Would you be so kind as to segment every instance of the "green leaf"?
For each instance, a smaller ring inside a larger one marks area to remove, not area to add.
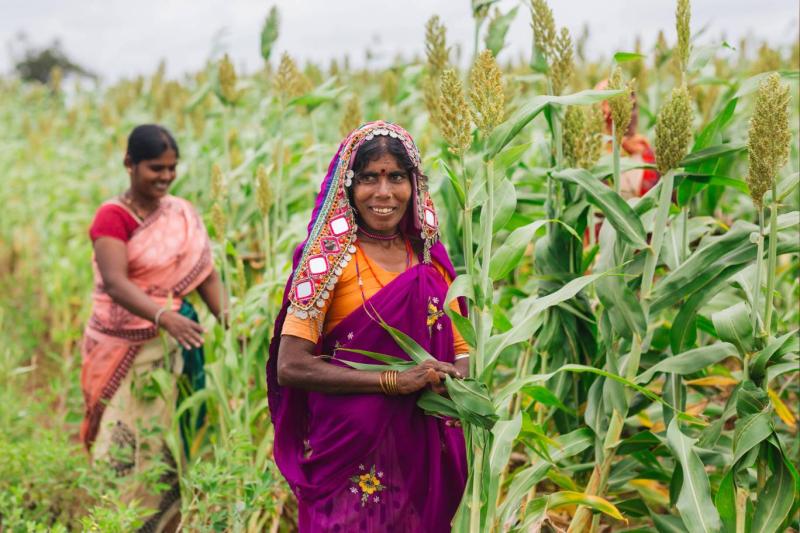
[[[528,395],[535,401],[542,404],[560,409],[572,416],[576,416],[576,411],[566,405],[549,389],[545,387],[537,385],[522,387],[521,393]]]
[[[485,42],[486,48],[490,50],[495,58],[505,45],[505,39],[509,28],[516,15],[519,6],[516,6],[507,13],[491,19],[487,31]]]
[[[784,352],[784,348],[788,347],[791,349],[797,350],[796,346],[790,346],[792,343],[797,344],[797,336],[798,330],[796,329],[776,339],[770,340],[765,348],[760,351],[751,359],[749,368],[751,378],[755,380],[762,378],[765,374],[768,364],[774,359],[781,356]]]
[[[759,494],[755,510],[753,515],[752,530],[761,533],[775,533],[782,531],[781,526],[791,510],[796,496],[794,483],[791,475],[783,460],[779,451],[773,449],[773,473],[767,481],[763,491]]]
[[[311,112],[322,104],[335,100],[345,89],[345,87],[332,87],[336,82],[336,78],[330,78],[322,84],[311,91],[303,95],[294,98],[289,101],[289,105],[293,105],[305,107]]]
[[[647,324],[640,301],[621,276],[607,276],[596,282],[595,287],[599,298],[604,307],[609,311],[614,329],[619,332],[623,338],[630,339],[635,332],[640,338],[644,338],[647,328]]]
[[[498,170],[504,171],[516,164],[531,146],[531,142],[521,144],[512,146],[506,148],[495,157],[495,165]]]
[[[646,58],[644,54],[633,52],[616,52],[613,57],[615,63],[621,63],[633,61]]]
[[[543,479],[553,464],[582,452],[594,444],[594,434],[589,428],[581,428],[555,438],[556,445],[548,446],[547,453],[554,463],[548,462],[541,458],[536,459],[528,466],[518,469],[514,474],[505,497],[498,511],[498,516],[502,524],[510,520],[517,511],[522,500],[537,483]]]
[[[536,231],[547,224],[550,220],[538,220],[532,223],[514,230],[497,250],[493,252],[489,269],[489,276],[495,281],[505,278],[518,264],[522,257],[529,243],[532,241]]]
[[[460,415],[461,420],[488,430],[492,429],[498,418],[487,388],[485,384],[472,378],[458,379],[453,379],[448,375],[446,381],[448,392]]]
[[[749,194],[750,189],[744,181],[713,174],[702,174],[685,172],[676,174],[676,176],[684,176],[687,180],[704,185],[712,185],[722,187],[729,187],[745,194]],[[680,204],[685,205],[687,201],[681,201]]]
[[[733,464],[735,464],[751,450],[769,437],[774,430],[774,425],[771,413],[767,409],[744,417],[738,420],[734,431],[733,444]]]
[[[413,362],[394,356],[371,351],[349,348],[340,348],[336,351],[343,351],[355,353],[368,357],[386,364],[403,365],[413,364]]]
[[[622,197],[613,190],[595,178],[591,173],[584,169],[566,169],[553,174],[553,177],[578,185],[587,193],[590,202],[603,212],[609,222],[617,231],[619,236],[634,246],[641,248],[647,248],[646,235],[642,223],[638,216]]]
[[[569,95],[560,96],[542,95],[532,98],[528,104],[516,112],[514,116],[498,128],[490,137],[487,143],[488,149],[485,156],[485,160],[494,159],[500,151],[504,149],[520,132],[530,122],[549,105],[587,105],[599,102],[622,93],[622,89],[601,91],[595,90],[587,90]]]
[[[378,315],[376,310],[373,307],[372,311],[375,315],[379,323],[392,337],[401,349],[406,352],[418,365],[426,361],[436,359],[429,353],[412,338],[403,332],[391,326],[387,323]]]
[[[720,531],[721,524],[719,515],[711,500],[711,490],[709,481],[702,462],[693,449],[694,440],[686,436],[680,431],[677,420],[673,419],[667,430],[667,443],[680,464],[683,475],[683,483],[677,502],[677,506],[684,524],[691,533],[698,532],[708,533]]]
[[[716,331],[720,339],[734,344],[743,358],[747,353],[753,349],[754,339],[754,333],[752,329],[752,325],[749,306],[746,302],[742,301],[732,306],[712,314],[712,320]]]
[[[500,181],[495,191],[492,221],[492,231],[495,233],[504,227],[508,222],[516,209],[517,202],[515,189],[512,183],[507,179],[503,177]]]
[[[720,483],[715,499],[715,505],[719,513],[725,531],[732,533],[735,531],[736,517],[736,489],[734,481],[734,469],[730,468]]]
[[[338,360],[352,368],[358,370],[374,372],[379,372],[387,370],[393,370],[404,371],[415,365],[413,362],[407,362],[404,364],[375,364],[355,362],[341,359]]]
[[[595,511],[601,512],[617,520],[625,520],[616,507],[605,499],[599,496],[589,495],[581,492],[567,491],[559,491],[548,495],[548,508],[553,509],[569,505],[580,505],[585,506]]]
[[[489,471],[493,477],[499,476],[507,466],[515,440],[519,434],[522,426],[522,414],[519,410],[511,420],[504,420],[498,421],[492,429],[492,448],[489,457]]]
[[[716,145],[704,148],[695,152],[690,153],[680,162],[679,166],[684,167],[698,164],[746,149],[746,143],[742,142],[738,143],[728,143]]]
[[[562,366],[553,372],[546,374],[538,374],[514,379],[500,390],[496,393],[495,400],[496,405],[501,406],[509,397],[528,385],[536,383],[545,382],[561,372],[590,373],[602,376],[608,378],[633,389],[652,401],[660,403],[676,410],[679,414],[679,418],[690,421],[697,424],[706,425],[703,421],[693,416],[679,410],[674,406],[669,404],[657,394],[650,390],[611,372],[596,368],[584,365],[572,364],[567,364]]]
[[[457,199],[461,208],[465,208],[465,192],[458,177],[455,173],[444,160],[440,159],[439,158],[438,163],[444,170],[454,190],[455,190]]]
[[[477,345],[475,329],[470,320],[451,308],[451,304],[453,300],[460,297],[464,297],[474,301],[474,289],[471,276],[463,274],[456,277],[451,284],[448,291],[443,308],[468,345],[473,347]]]
[[[678,517],[670,515],[662,515],[651,513],[650,515],[658,533],[686,533],[682,520]]]
[[[676,303],[707,285],[716,281],[720,277],[728,278],[755,260],[756,246],[750,242],[750,234],[759,230],[756,225],[739,220],[724,235],[704,238],[700,246],[696,249],[684,263],[661,279],[654,289],[651,312],[657,312]],[[782,237],[779,235],[778,254],[800,252],[800,241],[795,235]]]
[[[751,381],[744,381],[739,388],[736,405],[736,415],[741,418],[758,413],[766,409],[770,404],[768,393],[763,389],[757,386]]]
[[[444,416],[459,420],[460,415],[453,401],[445,397],[430,390],[424,390],[417,402],[417,406],[427,414],[437,416]]]
[[[689,374],[700,370],[727,357],[737,355],[736,347],[732,344],[724,342],[698,348],[664,359],[657,363],[635,378],[636,383],[647,383],[652,380],[655,374],[659,372],[668,373],[676,373],[682,375]]]
[[[561,302],[571,299],[587,286],[605,274],[603,273],[579,277],[571,281],[556,291],[547,295],[536,298],[526,303],[526,318],[517,324],[508,332],[491,337],[487,343],[487,353],[486,366],[490,367],[493,362],[505,348],[514,344],[528,340],[539,326],[539,313]]]

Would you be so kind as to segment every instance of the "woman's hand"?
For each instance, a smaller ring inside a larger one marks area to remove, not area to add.
[[[464,377],[452,364],[433,360],[429,360],[408,370],[399,373],[397,377],[397,386],[399,394],[410,394],[418,391],[429,385],[434,392],[440,394],[446,394],[446,388],[444,384],[446,374],[459,380]]]
[[[204,330],[200,324],[173,311],[164,311],[159,318],[159,325],[163,328],[180,344],[187,350],[193,347],[198,348],[202,346]]]

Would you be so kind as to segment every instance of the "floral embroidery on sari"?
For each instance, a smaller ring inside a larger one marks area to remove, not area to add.
[[[431,335],[434,324],[436,327],[437,331],[441,331],[442,327],[440,323],[437,323],[444,314],[443,310],[438,308],[436,304],[438,304],[438,298],[428,298],[427,309],[427,317],[426,324]]]
[[[386,485],[381,481],[385,474],[381,471],[376,472],[376,465],[373,464],[369,471],[358,475],[353,476],[349,479],[354,485],[350,487],[350,492],[360,496],[362,508],[371,500],[374,503],[380,503],[380,497],[377,493],[381,492],[386,489]],[[366,466],[360,463],[359,468],[362,472],[366,470]]]

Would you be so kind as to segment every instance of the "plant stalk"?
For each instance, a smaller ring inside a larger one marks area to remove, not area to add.
[[[661,178],[661,188],[659,196],[659,202],[657,208],[650,247],[647,251],[647,255],[644,266],[641,288],[641,300],[648,300],[650,297],[656,268],[662,244],[671,204],[671,200],[674,178],[674,170],[671,170]]]
[[[674,179],[674,171],[670,170],[661,180],[661,187],[650,248],[648,249],[643,272],[641,294],[642,306],[646,319],[649,314],[649,300],[650,293],[668,218]],[[624,425],[624,416],[614,409],[604,443],[604,457],[600,468],[595,468],[586,487],[585,492],[591,495],[602,495],[606,487],[616,449],[620,439]],[[634,378],[638,369],[642,346],[643,345],[637,334],[633,340],[633,345],[626,364],[626,375],[629,379]],[[569,528],[569,532],[584,532],[589,526],[591,518],[591,511],[587,508],[582,506],[577,509]]]
[[[772,319],[774,310],[773,307],[777,260],[777,242],[778,238],[777,223],[778,202],[777,197],[777,190],[775,182],[773,180],[772,191],[772,199],[770,207],[770,216],[769,239],[768,254],[766,299],[764,318],[764,332],[767,337],[771,332]]]
[[[757,253],[755,275],[755,281],[753,289],[753,307],[751,311],[752,325],[753,333],[758,335],[761,322],[759,319],[759,306],[763,265],[764,225],[764,213],[763,206],[758,206],[759,226],[757,248]]]
[[[616,130],[616,126],[612,120],[612,163],[613,179],[614,191],[619,195],[621,191],[621,174],[620,151],[619,141],[617,141]]]

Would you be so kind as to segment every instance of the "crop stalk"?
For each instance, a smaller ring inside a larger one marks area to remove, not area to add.
[[[470,524],[469,529],[470,533],[481,533],[483,530],[481,523],[481,497],[483,482],[483,466],[484,454],[483,449],[476,449],[476,443],[473,441],[473,450],[475,455],[473,462],[473,477],[472,490],[470,502]],[[473,439],[478,436],[474,433]]]
[[[651,245],[647,252],[643,273],[641,293],[642,306],[646,319],[649,314],[649,299],[652,288],[655,271],[668,218],[674,179],[674,170],[670,171],[662,177],[659,198],[652,235]],[[600,468],[595,468],[584,492],[591,495],[602,495],[605,491],[615,452],[621,436],[624,425],[624,416],[615,410],[612,415],[604,443],[604,457]],[[633,340],[633,345],[626,364],[626,377],[630,379],[636,376],[641,353],[642,343],[636,334]],[[587,531],[591,518],[591,511],[587,508],[582,506],[576,511],[568,531],[572,533]]]
[[[757,245],[757,251],[755,275],[755,280],[753,290],[753,306],[751,314],[753,334],[759,335],[759,326],[761,322],[759,319],[759,306],[763,265],[764,226],[764,213],[763,206],[758,206],[759,226]]]
[[[620,184],[621,177],[620,148],[618,140],[617,142],[616,129],[616,125],[612,120],[612,130],[611,134],[612,138],[612,166],[614,190],[619,195],[621,191],[621,182]]]
[[[674,179],[674,170],[671,170],[661,178],[661,187],[657,209],[653,227],[652,237],[645,261],[642,280],[641,291],[641,300],[649,300],[651,293],[656,268],[664,235],[664,231],[668,218]]]
[[[766,298],[764,318],[764,332],[766,336],[770,336],[773,311],[777,258],[777,214],[778,210],[777,187],[773,179],[770,209],[769,243],[768,252],[767,279]]]

